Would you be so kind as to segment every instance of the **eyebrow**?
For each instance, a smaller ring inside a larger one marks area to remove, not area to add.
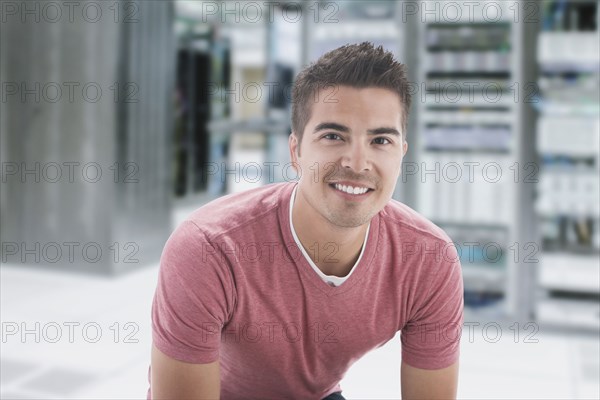
[[[392,134],[397,136],[401,136],[397,129],[389,127],[382,127],[380,128],[372,129],[367,131],[369,135],[386,134]]]
[[[324,122],[317,125],[314,130],[314,133],[316,133],[323,130],[335,130],[346,133],[350,132],[350,129],[346,126],[337,123],[331,122]]]
[[[344,125],[338,123],[332,122],[325,122],[318,124],[315,128],[313,134],[323,130],[334,130],[346,133],[350,133],[350,128]],[[397,129],[390,127],[381,127],[379,128],[371,129],[366,132],[370,135],[387,134],[391,134],[395,135],[400,136],[400,134]]]

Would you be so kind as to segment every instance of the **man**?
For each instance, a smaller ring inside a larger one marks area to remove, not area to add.
[[[393,59],[392,54],[365,42],[332,50],[299,74],[293,88],[292,131],[289,140],[290,157],[299,174],[299,181],[272,184],[218,199],[196,210],[171,235],[161,257],[160,275],[152,309],[153,337],[150,398],[294,399],[343,399],[339,383],[350,366],[369,351],[381,346],[401,331],[402,348],[401,387],[403,398],[447,399],[456,397],[460,335],[463,319],[463,288],[460,262],[452,242],[442,230],[405,205],[391,199],[407,149],[406,130],[410,100],[404,66]]]

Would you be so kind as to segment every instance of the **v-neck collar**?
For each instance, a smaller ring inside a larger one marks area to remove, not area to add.
[[[296,263],[305,279],[309,280],[317,289],[329,295],[336,295],[345,292],[350,289],[359,281],[364,277],[371,265],[377,244],[379,233],[380,216],[379,213],[374,216],[370,222],[361,251],[358,259],[348,275],[342,278],[334,277],[343,280],[339,286],[332,286],[322,278],[328,276],[318,269],[305,250],[296,235],[292,227],[292,196],[297,191],[298,182],[291,182],[282,193],[282,205],[279,211],[279,218],[286,244],[295,243],[303,257],[296,257]]]

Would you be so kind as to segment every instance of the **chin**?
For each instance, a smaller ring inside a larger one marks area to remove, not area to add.
[[[338,215],[334,212],[335,213],[329,213],[328,219],[330,223],[339,227],[349,228],[353,228],[362,226],[369,223],[375,214],[356,216]]]

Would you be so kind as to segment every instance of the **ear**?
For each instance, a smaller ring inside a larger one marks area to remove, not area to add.
[[[295,133],[296,132],[292,132],[289,137],[288,143],[289,142],[290,159],[294,169],[298,172],[299,168],[298,169],[299,162],[298,158],[299,154],[299,143],[298,138]]]
[[[404,140],[403,147],[403,158],[407,152],[408,148],[408,144],[406,140]]]

